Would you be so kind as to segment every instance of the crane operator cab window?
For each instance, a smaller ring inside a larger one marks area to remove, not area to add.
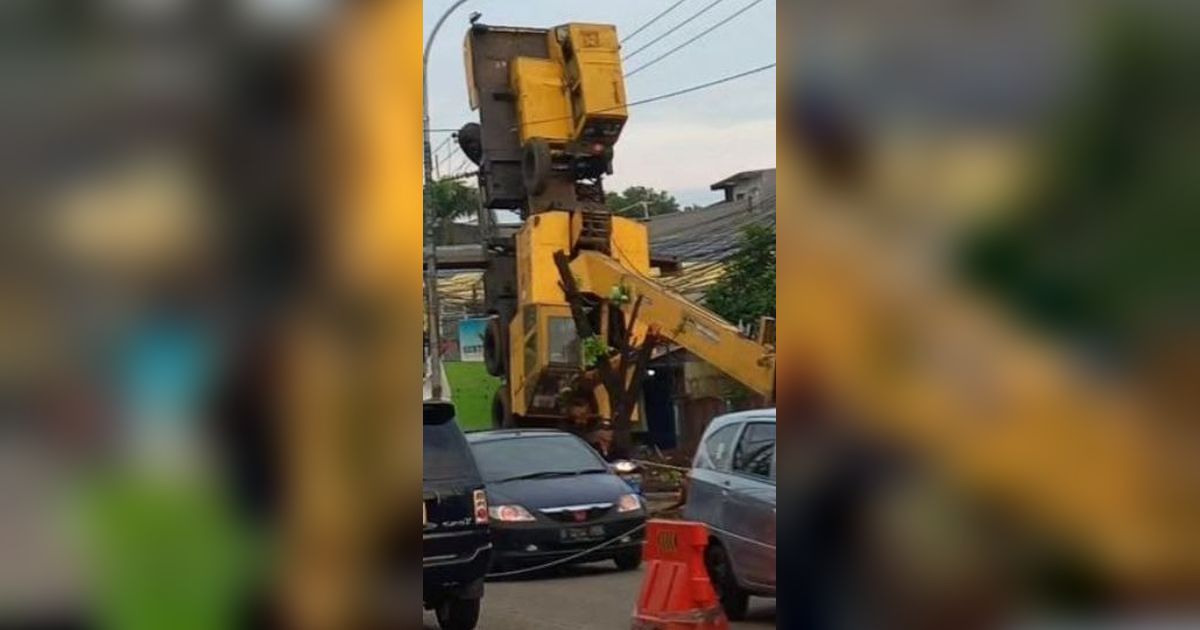
[[[575,367],[581,365],[580,342],[575,329],[574,321],[569,317],[549,317],[548,321],[549,363],[554,365]]]

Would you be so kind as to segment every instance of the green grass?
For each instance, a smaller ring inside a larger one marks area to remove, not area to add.
[[[451,397],[456,409],[458,422],[464,431],[491,429],[491,407],[494,394],[500,385],[500,380],[488,374],[483,362],[446,362],[444,365],[451,392]]]

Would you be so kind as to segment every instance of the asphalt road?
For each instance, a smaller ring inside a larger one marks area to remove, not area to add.
[[[489,582],[486,587],[479,630],[608,630],[629,628],[632,610],[642,581],[642,571],[619,572],[610,563],[606,562],[565,568],[554,575]],[[775,628],[775,601],[770,599],[751,598],[751,614],[747,621],[730,624],[735,629]],[[430,612],[424,615],[424,629],[437,630],[436,620]]]

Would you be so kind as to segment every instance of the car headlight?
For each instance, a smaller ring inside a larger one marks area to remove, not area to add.
[[[613,464],[613,469],[619,473],[631,473],[637,470],[636,464],[630,461],[618,461]]]
[[[519,505],[497,505],[489,507],[489,513],[492,519],[499,522],[530,522],[535,520],[534,516],[525,508]]]
[[[625,494],[620,497],[618,501],[618,512],[625,513],[640,510],[642,507],[641,501],[637,495],[631,494]]]

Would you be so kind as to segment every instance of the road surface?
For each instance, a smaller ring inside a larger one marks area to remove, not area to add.
[[[641,584],[642,572],[619,572],[608,562],[566,568],[551,576],[488,582],[479,625],[479,630],[608,630],[629,628],[632,610]],[[733,629],[775,628],[775,601],[770,599],[751,598],[751,614],[747,621],[730,624]],[[429,612],[424,617],[424,629],[437,630],[436,618]]]

